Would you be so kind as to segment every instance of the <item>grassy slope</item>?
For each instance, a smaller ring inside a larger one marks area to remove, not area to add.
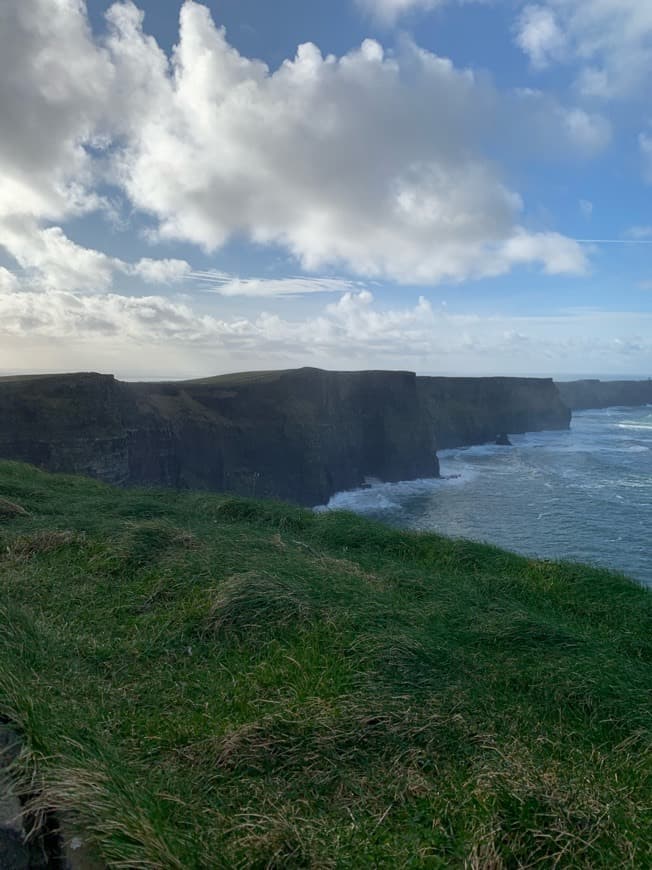
[[[34,777],[46,803],[73,811],[108,863],[135,868],[288,867],[582,867],[652,867],[650,778],[652,599],[649,593],[616,575],[580,566],[527,560],[491,547],[395,531],[346,514],[315,515],[291,507],[204,494],[115,490],[92,481],[48,475],[18,464],[0,463],[0,495],[27,508],[32,516],[0,515],[0,709],[24,735],[23,777]]]

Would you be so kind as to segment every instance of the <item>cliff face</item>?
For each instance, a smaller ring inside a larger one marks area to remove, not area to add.
[[[341,373],[304,369],[295,371],[233,376],[197,382],[158,384],[123,384],[108,376],[90,374],[0,380],[0,456],[30,462],[52,470],[88,474],[114,483],[137,483],[213,489],[313,504],[325,502],[336,491],[361,485],[369,475],[388,481],[438,475],[438,465],[430,422],[420,411],[415,374],[398,372]]]
[[[579,380],[570,382],[558,382],[557,387],[564,402],[573,410],[596,408],[595,409],[618,406],[636,406],[652,404],[652,380],[636,381],[617,381]]]
[[[32,463],[50,470],[90,475],[112,483],[207,489],[288,500],[309,505],[324,503],[334,492],[360,486],[368,476],[390,481],[437,476],[439,467],[434,449],[492,441],[499,432],[511,433],[568,426],[570,417],[551,380],[502,378],[418,378],[410,372],[326,372],[313,368],[283,372],[249,373],[188,382],[128,384],[116,381],[111,375],[84,374],[0,379],[0,457]]]
[[[73,374],[0,379],[0,456],[34,464],[56,472],[73,472],[100,478],[108,482],[120,484],[129,481],[129,438],[126,424],[128,405],[122,385],[109,375]]]
[[[551,379],[519,378],[471,378],[421,377],[417,379],[420,398],[431,420],[437,445],[439,449],[491,442],[500,433],[516,434],[531,431],[569,428],[571,415]]]

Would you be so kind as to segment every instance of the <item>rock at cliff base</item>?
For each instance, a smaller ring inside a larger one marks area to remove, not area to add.
[[[501,446],[513,446],[506,433],[501,433],[497,435],[495,440],[495,444]]]
[[[30,867],[29,850],[24,841],[21,806],[20,802],[12,791],[10,778],[7,768],[11,760],[13,747],[10,734],[0,726],[0,867],[4,870],[26,870]]]
[[[29,515],[27,511],[19,505],[9,501],[0,497],[0,518],[8,518],[16,516],[27,516]]]

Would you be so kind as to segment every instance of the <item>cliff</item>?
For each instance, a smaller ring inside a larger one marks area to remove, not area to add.
[[[29,462],[52,471],[80,473],[118,484],[139,484],[226,491],[244,495],[288,500],[307,505],[323,503],[335,492],[361,485],[368,476],[390,481],[436,476],[439,472],[435,449],[492,441],[499,432],[511,433],[568,426],[570,415],[550,380],[502,378],[423,378],[407,371],[330,372],[307,368],[296,370],[237,374],[196,381],[134,384],[118,382],[113,376],[89,373],[0,379],[0,458]]]
[[[595,409],[618,406],[637,406],[652,404],[652,379],[640,381],[616,381],[582,380],[567,382],[558,382],[556,385],[563,400],[572,410]]]
[[[438,449],[484,443],[494,440],[499,433],[517,434],[532,431],[569,428],[571,415],[551,379],[519,378],[475,378],[419,377],[418,390],[424,409],[431,421]]]
[[[159,484],[181,488],[202,488],[290,500],[305,504],[324,503],[334,492],[361,485],[369,475],[389,481],[438,475],[438,466],[431,426],[420,410],[415,374],[400,372],[326,372],[310,368],[293,371],[243,374],[192,382],[148,384],[122,384],[110,376],[92,374],[0,379],[0,457],[33,463],[50,470],[82,473],[114,483]]]
[[[0,457],[28,462],[55,472],[72,472],[96,477],[112,483],[122,484],[130,481],[128,421],[131,408],[125,388],[110,375],[83,373],[75,374],[0,378]]]

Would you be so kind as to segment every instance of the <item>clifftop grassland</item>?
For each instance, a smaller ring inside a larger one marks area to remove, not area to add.
[[[529,560],[489,546],[393,530],[344,513],[317,514],[287,505],[205,493],[116,489],[89,479],[50,475],[19,463],[0,462],[0,668],[0,713],[21,737],[23,749],[12,771],[19,789],[91,842],[106,866],[135,868],[334,867],[604,868],[652,866],[651,710],[652,600],[649,592],[618,575],[578,565]]]

